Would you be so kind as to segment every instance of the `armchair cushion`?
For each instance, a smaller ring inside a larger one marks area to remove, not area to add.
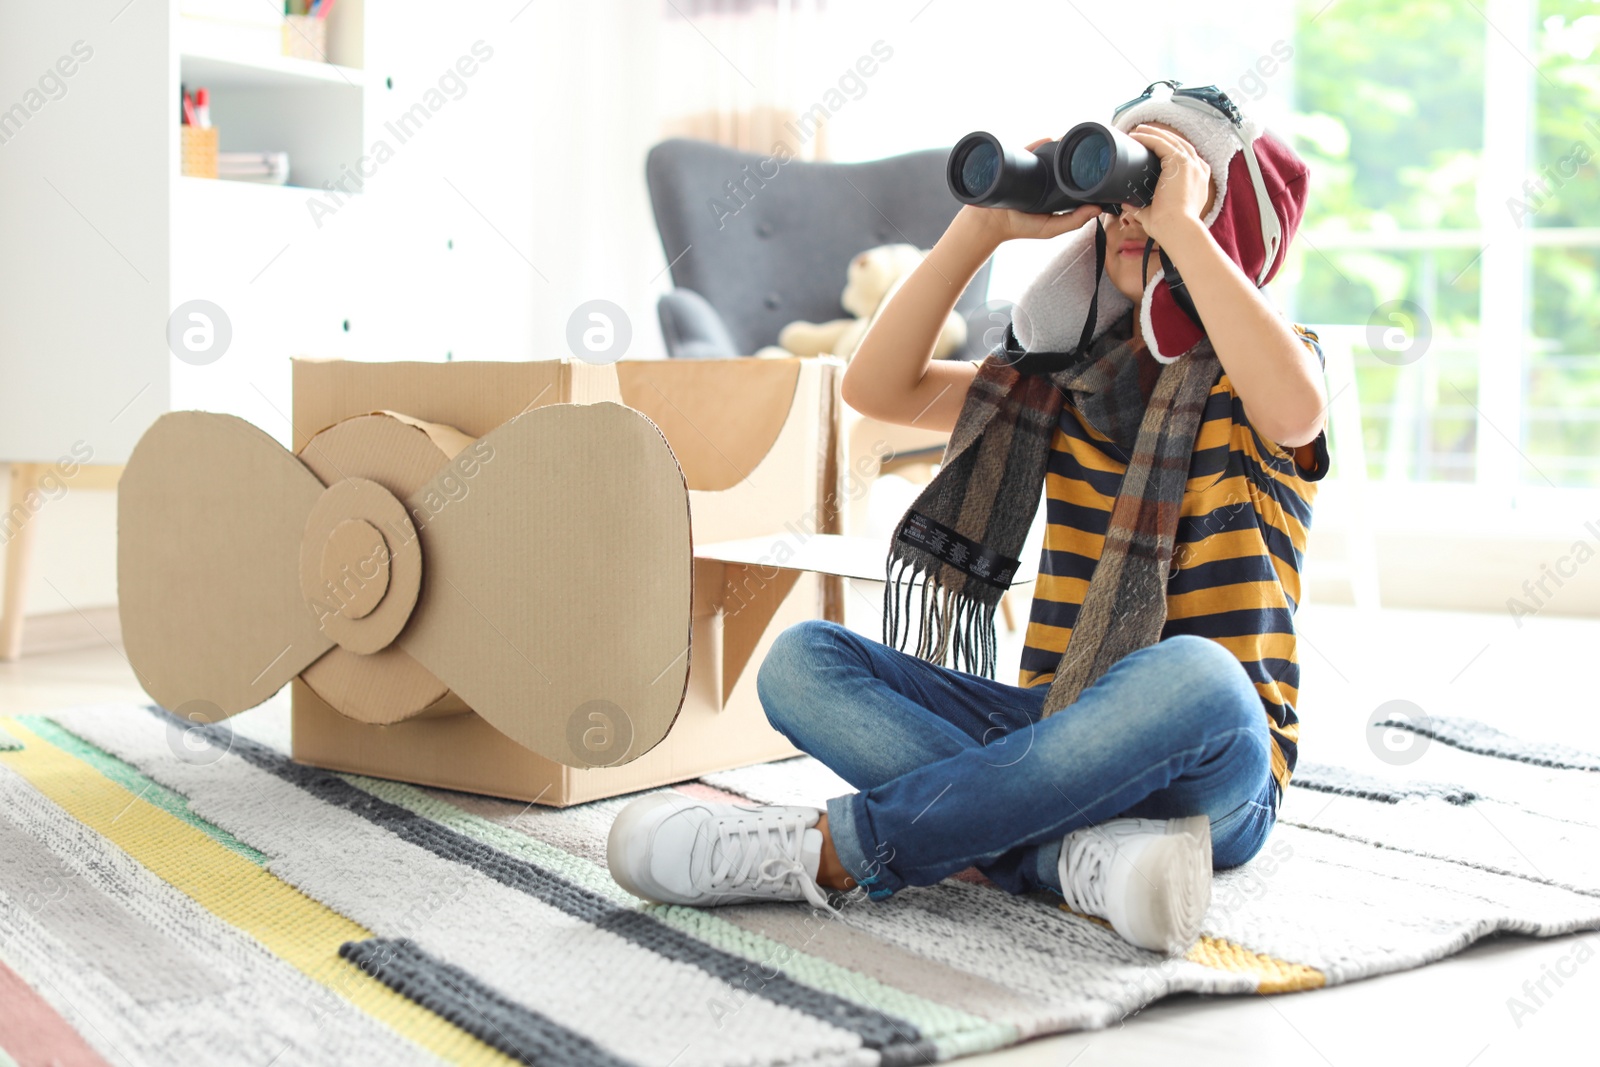
[[[677,288],[661,296],[658,302],[658,314],[668,356],[672,358],[706,359],[733,358],[741,354],[720,314],[697,292],[684,288]]]

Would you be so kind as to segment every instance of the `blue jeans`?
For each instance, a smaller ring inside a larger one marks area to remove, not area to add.
[[[930,885],[973,865],[1010,893],[1060,888],[1057,863],[1064,834],[1120,816],[1162,819],[1206,814],[1211,820],[1214,867],[1244,864],[1262,847],[1276,819],[1270,736],[1261,699],[1240,662],[1219,643],[1195,636],[1175,635],[1124,657],[1066,708],[1040,719],[1047,686],[1022,688],[937,666],[825,621],[797,624],[779,635],[760,670],[757,691],[774,728],[860,791],[827,801],[830,834],[843,867],[878,900],[906,885]]]

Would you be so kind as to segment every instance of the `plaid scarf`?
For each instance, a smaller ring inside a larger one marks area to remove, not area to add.
[[[1019,567],[1018,555],[1037,507],[1061,410],[1068,397],[1088,423],[1114,441],[1128,464],[1108,521],[1104,545],[1044,704],[1044,716],[1067,706],[1123,656],[1158,641],[1167,616],[1165,589],[1191,457],[1208,395],[1222,372],[1207,339],[1170,364],[1160,364],[1132,340],[1132,312],[1075,354],[1024,352],[1012,335],[984,361],[968,392],[939,471],[897,526],[887,565],[884,643],[901,649],[910,638],[915,586],[921,584],[917,657],[992,677],[997,653],[993,611]]]

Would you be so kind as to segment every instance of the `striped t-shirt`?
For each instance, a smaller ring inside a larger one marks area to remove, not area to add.
[[[1225,372],[1211,390],[1195,444],[1167,588],[1167,620],[1160,637],[1189,633],[1218,641],[1241,661],[1261,696],[1273,738],[1272,771],[1281,795],[1295,766],[1298,737],[1298,667],[1293,614],[1300,596],[1299,574],[1316,486],[1329,467],[1325,433],[1291,452],[1254,432]],[[1045,489],[1047,520],[1041,564],[1021,661],[1020,686],[1048,685],[1065,648],[1103,544],[1104,532],[1126,468],[1120,449],[1067,403],[1053,438]],[[1322,362],[1323,357],[1315,333],[1298,326],[1294,329]]]

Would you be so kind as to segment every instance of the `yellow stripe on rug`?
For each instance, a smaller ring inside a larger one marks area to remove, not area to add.
[[[1255,976],[1258,982],[1257,993],[1268,994],[1304,991],[1323,987],[1326,983],[1325,975],[1314,967],[1255,952],[1229,940],[1203,935],[1184,957],[1188,960],[1214,969]]]
[[[1183,957],[1187,961],[1218,970],[1255,977],[1258,983],[1256,993],[1275,994],[1321,988],[1326,985],[1326,976],[1316,968],[1257,952],[1224,938],[1202,935]],[[1111,930],[1111,924],[1102,918],[1079,912],[1061,903],[1059,909]]]
[[[46,797],[224,921],[249,934],[280,959],[399,1034],[446,1061],[467,1065],[501,1065],[515,1062],[440,1017],[402,997],[337,955],[341,943],[370,939],[375,935],[216,842],[208,835],[137,796],[13,719],[6,726],[25,746],[20,751],[0,751],[0,762],[16,771]]]

